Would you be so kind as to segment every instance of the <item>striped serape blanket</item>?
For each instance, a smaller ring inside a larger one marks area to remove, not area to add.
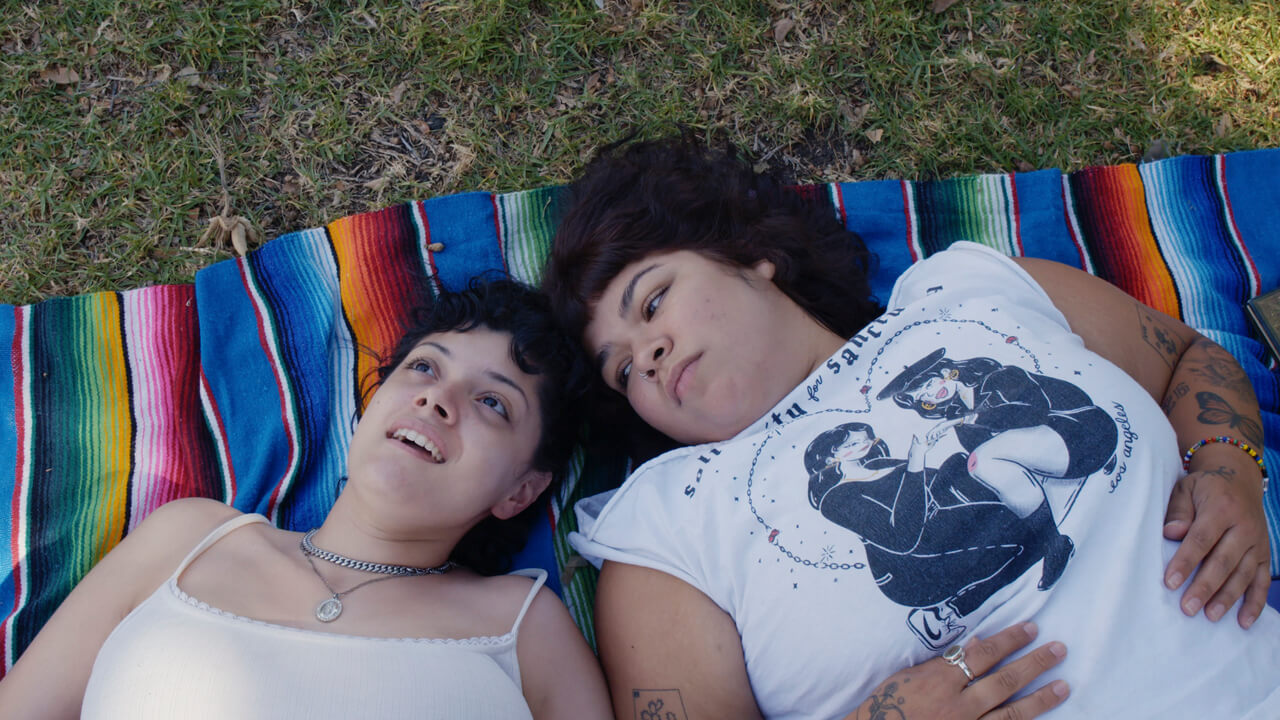
[[[410,307],[429,304],[440,287],[456,288],[481,271],[496,269],[536,285],[564,202],[562,188],[499,194],[473,192],[400,205],[275,238],[243,259],[227,260],[199,272],[193,285],[163,286],[54,299],[30,306],[0,306],[0,344],[10,355],[0,366],[0,493],[9,508],[0,527],[0,639],[6,671],[78,580],[135,525],[162,503],[185,495],[216,498],[296,531],[317,526],[336,495],[363,386],[380,354],[397,339]],[[1068,174],[1053,170],[924,182],[876,181],[805,186],[800,192],[831,207],[881,258],[873,289],[883,299],[907,265],[960,239],[977,241],[1009,254],[1051,258],[1102,276],[1147,303],[1185,321],[1235,353],[1254,382],[1264,413],[1268,466],[1280,469],[1280,369],[1249,329],[1241,303],[1276,287],[1280,278],[1280,149],[1208,157],[1186,156],[1146,164],[1099,167]],[[542,564],[589,640],[594,579],[564,541],[574,526],[573,501],[621,482],[626,459],[578,454],[565,487],[551,502],[519,565]],[[1274,484],[1266,499],[1273,548],[1280,548],[1280,507]],[[1273,574],[1280,575],[1280,553],[1273,553]]]

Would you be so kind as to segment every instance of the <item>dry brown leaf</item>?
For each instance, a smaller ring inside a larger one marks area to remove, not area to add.
[[[1081,92],[1079,88],[1069,83],[1062,85],[1061,90],[1070,97],[1078,100],[1081,96]]]
[[[1024,160],[1019,160],[1016,164],[1018,172],[1027,173],[1034,171],[1035,167],[1030,163]]]
[[[850,125],[850,129],[856,129],[862,126],[868,113],[872,107],[870,103],[863,103],[852,109],[843,99],[837,101],[837,108]]]
[[[185,81],[189,85],[197,85],[200,81],[200,72],[192,66],[186,66],[177,72],[173,77],[176,79]]]
[[[65,67],[58,67],[44,70],[40,74],[40,79],[58,85],[71,85],[79,82],[80,78],[78,74],[75,70]]]
[[[166,82],[172,75],[172,68],[167,64],[162,64],[152,69],[156,72],[152,82],[161,83]]]
[[[398,104],[401,100],[407,90],[409,85],[408,81],[405,81],[398,84],[391,90],[390,99],[393,104]]]
[[[591,93],[600,86],[601,76],[601,72],[597,71],[589,76],[584,85],[583,90],[583,94]]]
[[[1227,133],[1233,129],[1233,122],[1230,115],[1224,114],[1214,123],[1214,135],[1219,138],[1225,137]]]
[[[363,183],[363,186],[375,192],[380,192],[386,189],[386,188],[391,182],[389,178],[385,176]]]
[[[936,14],[943,12],[957,2],[957,0],[933,0],[931,7],[931,11]]]
[[[1211,53],[1204,53],[1200,56],[1200,60],[1206,72],[1213,74],[1230,71],[1232,68],[1217,56]]]
[[[879,143],[883,136],[884,130],[877,128],[867,131],[866,134],[867,138],[873,143]]]
[[[776,43],[782,44],[788,35],[794,28],[796,24],[795,21],[789,18],[784,18],[777,21],[773,27],[773,36]]]

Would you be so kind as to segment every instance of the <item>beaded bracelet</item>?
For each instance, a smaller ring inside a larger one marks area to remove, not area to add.
[[[1268,483],[1268,477],[1263,459],[1250,445],[1238,439],[1226,436],[1206,437],[1192,445],[1185,453],[1182,460],[1184,470],[1189,471],[1191,459],[1195,452],[1207,444],[1216,443],[1224,443],[1236,446],[1248,454],[1257,464],[1262,474],[1263,492],[1265,493]]]

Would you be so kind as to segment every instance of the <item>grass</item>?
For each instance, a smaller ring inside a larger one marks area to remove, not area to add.
[[[937,14],[927,0],[674,2],[670,0],[565,0],[461,0],[339,3],[296,0],[225,0],[219,3],[85,0],[32,3],[7,10],[0,31],[0,302],[26,303],[57,295],[190,280],[197,269],[230,256],[230,248],[198,247],[196,240],[223,205],[216,154],[222,151],[233,212],[250,218],[268,237],[406,200],[475,189],[506,191],[566,182],[596,147],[633,130],[652,134],[679,122],[736,142],[801,181],[944,177],[970,173],[1135,162],[1159,139],[1174,155],[1275,146],[1280,122],[1280,5],[1239,0],[1099,0],[1088,2],[958,2]]]

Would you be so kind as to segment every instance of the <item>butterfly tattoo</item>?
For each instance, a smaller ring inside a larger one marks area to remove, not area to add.
[[[1226,425],[1230,428],[1238,428],[1245,438],[1251,445],[1260,446],[1262,442],[1263,432],[1258,421],[1240,414],[1226,401],[1220,396],[1212,392],[1202,391],[1195,395],[1201,409],[1197,419],[1207,424]]]

